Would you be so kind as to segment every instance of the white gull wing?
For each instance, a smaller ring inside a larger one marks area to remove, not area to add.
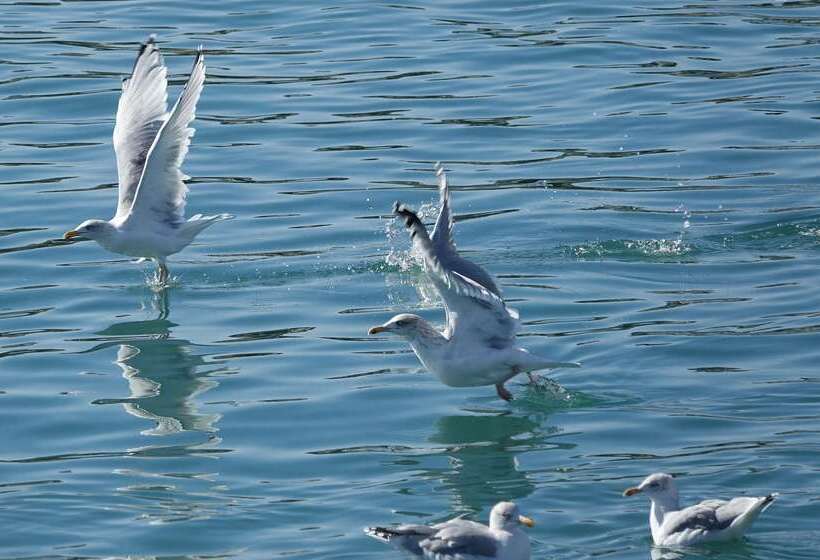
[[[429,237],[426,228],[415,213],[397,202],[393,212],[403,219],[410,232],[412,242],[423,257],[425,267],[444,302],[447,320],[445,336],[451,339],[456,337],[469,339],[497,349],[507,348],[513,344],[518,325],[518,316],[515,310],[507,308],[497,291],[488,288],[475,279],[466,275],[471,272],[464,263],[475,268],[481,268],[449,251],[439,252]]]
[[[440,210],[431,239],[434,250],[440,257],[446,259],[453,270],[479,284],[491,292],[500,297],[501,293],[491,276],[482,268],[458,255],[453,238],[453,229],[454,223],[450,206],[449,188],[445,171],[440,163],[436,163],[435,169],[438,180],[440,199]]]
[[[119,100],[113,136],[113,144],[116,156],[118,175],[118,202],[115,218],[121,218],[130,212],[148,153],[163,123],[167,117],[167,70],[152,35],[141,47],[133,68],[131,76],[122,82],[122,93]]]
[[[190,76],[180,96],[167,119],[160,129],[149,151],[131,210],[131,216],[141,220],[165,223],[169,225],[178,225],[184,221],[185,202],[188,189],[183,180],[185,178],[180,169],[195,129],[188,126],[195,117],[196,105],[204,85],[205,75],[204,57],[200,47],[195,59]]]
[[[763,497],[739,497],[728,501],[720,500],[707,500],[676,512],[671,512],[664,517],[662,527],[665,542],[681,544],[712,540],[720,540],[738,537],[774,499],[776,494]]]
[[[440,208],[439,213],[431,239],[434,245],[439,252],[450,250],[449,251],[456,252],[456,248],[452,236],[454,223],[450,209],[449,192],[447,177],[444,169],[440,162],[437,162],[435,166],[440,198]]]

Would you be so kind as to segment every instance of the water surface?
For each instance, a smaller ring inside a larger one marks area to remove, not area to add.
[[[820,298],[816,285],[820,220],[815,196],[820,142],[817,45],[820,10],[810,2],[765,3],[571,2],[308,3],[302,6],[256,2],[54,2],[3,3],[0,35],[0,468],[1,557],[90,557],[393,558],[399,555],[362,535],[362,526],[380,522],[433,522],[462,513],[484,520],[495,501],[512,498],[539,523],[531,532],[535,558],[650,558],[647,503],[620,494],[653,470],[678,474],[683,500],[778,491],[782,495],[743,543],[684,552],[683,558],[814,559],[820,546],[817,483]],[[187,76],[196,46],[204,43],[209,73],[185,170],[192,177],[188,213],[230,212],[238,217],[210,229],[170,263],[178,283],[161,298],[145,284],[151,268],[105,252],[93,243],[62,243],[61,234],[87,217],[109,218],[114,208],[116,177],[110,140],[121,78],[130,71],[138,43],[154,31],[165,54],[174,96]],[[441,159],[450,172],[459,249],[493,273],[524,321],[522,343],[557,360],[583,362],[583,368],[554,375],[565,391],[540,392],[513,381],[514,403],[505,405],[490,388],[450,389],[435,381],[399,340],[367,337],[367,328],[407,309],[440,323],[443,315],[390,212],[396,198],[434,215],[436,196],[433,164]]]

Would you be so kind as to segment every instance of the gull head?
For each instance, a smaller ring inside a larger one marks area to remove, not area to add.
[[[373,335],[381,333],[391,333],[409,339],[414,339],[428,326],[425,320],[416,315],[404,313],[395,316],[382,325],[373,327],[369,329],[368,334]]]
[[[490,513],[489,528],[499,530],[504,530],[509,532],[523,525],[528,527],[532,527],[536,524],[531,518],[521,515],[518,507],[515,503],[509,502],[498,502],[492,509]]]
[[[66,241],[75,238],[80,237],[94,240],[98,242],[103,242],[115,234],[116,228],[108,222],[103,220],[91,219],[83,222],[75,228],[65,233],[63,237]]]
[[[639,493],[645,494],[650,500],[677,497],[677,490],[676,485],[672,476],[665,473],[655,473],[646,477],[638,486],[629,488],[624,491],[624,496],[632,496]]]

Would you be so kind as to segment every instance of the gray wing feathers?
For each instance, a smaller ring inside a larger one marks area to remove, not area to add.
[[[122,93],[119,100],[113,137],[113,143],[117,160],[118,178],[118,204],[115,216],[120,217],[130,212],[148,153],[163,123],[167,117],[167,71],[152,35],[142,46],[135,62],[130,78],[123,80]]]
[[[696,530],[705,531],[716,531],[728,528],[734,519],[734,516],[730,519],[726,516],[717,517],[715,508],[699,504],[682,510],[667,529],[668,533],[672,534],[685,531],[692,531]]]
[[[690,530],[700,530],[705,532],[725,530],[731,527],[737,522],[751,515],[755,517],[773,501],[776,495],[770,495],[765,497],[738,497],[729,501],[719,500],[707,500],[680,511],[678,516],[668,528],[669,534]]]
[[[189,126],[195,115],[196,106],[203,88],[205,77],[204,57],[201,48],[195,59],[190,76],[180,96],[167,119],[160,129],[148,154],[132,208],[133,213],[151,213],[153,219],[167,222],[176,226],[184,220],[185,201],[188,189],[183,181],[185,177],[179,169],[186,155],[194,129]]]
[[[440,197],[440,210],[431,239],[433,248],[442,260],[446,260],[448,268],[472,280],[494,294],[500,297],[501,293],[491,276],[479,266],[459,256],[453,238],[453,219],[450,204],[449,189],[446,174],[441,164],[437,162],[435,168],[438,182]]]
[[[420,543],[420,548],[428,553],[440,555],[443,557],[459,555],[495,557],[498,547],[498,542],[486,526],[466,520],[452,520],[444,525],[440,530]]]

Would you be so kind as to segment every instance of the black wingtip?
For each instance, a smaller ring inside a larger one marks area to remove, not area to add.
[[[388,528],[384,527],[374,526],[376,527],[366,527],[364,530],[365,533],[370,536],[387,542],[398,534],[394,531]]]
[[[402,217],[406,219],[414,219],[417,217],[415,213],[404,205],[402,202],[396,201],[393,208],[393,213],[397,216]]]
[[[147,38],[144,42],[141,43],[139,51],[134,63],[134,66],[132,70],[132,76],[138,63],[143,56],[148,52],[149,54],[155,52],[159,53],[159,50],[155,43],[156,39],[156,35],[152,33]],[[127,78],[122,81],[125,82],[129,78]],[[160,56],[160,61],[162,60],[161,55]]]
[[[152,48],[156,48],[156,34],[151,33],[147,38],[141,45],[140,54],[143,54],[147,49]]]
[[[419,221],[419,219],[415,212],[414,212],[403,205],[397,205],[394,209],[394,214],[404,220],[406,227],[411,228],[415,222]],[[414,236],[415,232],[412,233]]]

